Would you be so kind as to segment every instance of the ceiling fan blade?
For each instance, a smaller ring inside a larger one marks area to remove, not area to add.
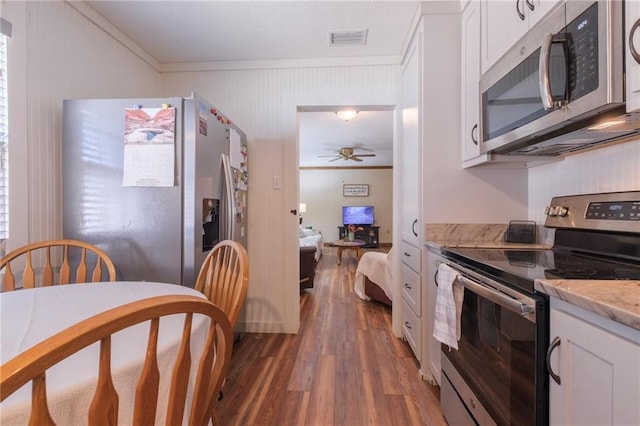
[[[373,154],[355,154],[359,157],[374,157],[377,155]]]
[[[362,159],[357,157],[358,156],[352,156],[348,159],[350,159],[354,161],[360,162],[364,161]]]
[[[342,158],[343,157],[337,157],[335,158],[331,159],[333,160],[328,160],[329,162],[333,162],[338,160]]]
[[[337,158],[341,158],[340,156],[330,155],[321,155],[316,157],[321,158],[327,158],[331,157],[331,158],[335,157]]]

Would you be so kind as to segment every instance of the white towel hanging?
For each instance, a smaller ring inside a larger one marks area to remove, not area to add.
[[[460,338],[460,318],[462,307],[464,292],[464,288],[458,281],[459,274],[454,269],[443,263],[438,266],[437,281],[438,285],[436,298],[435,317],[433,337],[452,348],[458,349],[458,341]]]

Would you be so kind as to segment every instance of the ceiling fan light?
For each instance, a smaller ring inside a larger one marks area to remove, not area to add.
[[[348,121],[352,119],[356,116],[358,112],[354,110],[343,110],[341,111],[337,111],[336,113],[338,117],[339,118],[345,121]]]

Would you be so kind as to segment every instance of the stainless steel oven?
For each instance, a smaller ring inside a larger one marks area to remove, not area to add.
[[[457,351],[442,344],[441,359],[442,369],[441,402],[444,414],[450,424],[491,425],[548,425],[548,403],[549,373],[546,366],[546,358],[549,345],[549,318],[548,297],[534,290],[535,279],[574,279],[574,286],[585,280],[599,280],[599,285],[606,285],[607,280],[640,280],[640,190],[614,193],[580,195],[554,198],[546,210],[546,228],[555,228],[553,248],[545,250],[460,248],[442,248],[441,253],[445,262],[459,273],[457,280],[464,288],[460,324],[461,334]]]
[[[448,421],[466,411],[457,405],[462,401],[473,417],[481,425],[543,424],[543,420],[548,413],[546,401],[542,398],[546,379],[544,369],[545,342],[547,341],[547,304],[545,298],[539,295],[526,295],[512,288],[472,270],[460,263],[447,263],[459,273],[458,281],[465,287],[461,314],[461,337],[458,350],[450,350],[446,345],[442,345],[442,392],[456,392],[460,399],[443,396],[442,407]]]

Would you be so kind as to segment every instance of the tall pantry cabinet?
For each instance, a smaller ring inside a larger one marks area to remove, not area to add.
[[[425,161],[439,156],[455,158],[455,168],[460,169],[459,113],[459,80],[460,10],[457,2],[423,2],[420,6],[422,14],[405,55],[401,72],[400,121],[400,156],[399,161],[401,185],[401,241],[397,242],[400,249],[398,254],[400,275],[402,332],[420,364],[420,373],[425,380],[439,383],[439,371],[434,371],[439,362],[431,362],[432,354],[440,354],[432,337],[433,318],[434,314],[425,276],[427,253],[424,244],[425,210],[430,212],[447,209],[447,201],[427,188],[442,178],[430,168],[425,168]]]
[[[399,248],[394,267],[400,281],[401,303],[394,303],[394,318],[401,318],[402,331],[420,363],[420,372],[424,379],[439,382],[439,343],[433,339],[434,299],[435,293],[433,257],[427,255],[425,232],[426,224],[479,223],[508,223],[512,218],[527,218],[527,170],[523,168],[510,169],[495,168],[488,164],[482,167],[462,168],[462,138],[470,135],[471,123],[477,120],[477,112],[471,104],[466,115],[461,113],[463,77],[467,102],[476,103],[478,86],[478,45],[463,58],[461,52],[463,25],[466,40],[477,41],[479,16],[476,3],[468,2],[464,21],[460,2],[420,2],[421,14],[403,60],[399,106],[400,134],[397,160],[400,200],[400,231],[393,245]],[[462,74],[461,61],[473,62],[476,68],[474,73]],[[469,121],[462,131],[461,114]],[[469,158],[477,154],[469,152]]]
[[[422,288],[421,277],[421,253],[422,227],[421,214],[422,179],[421,154],[421,122],[420,118],[422,109],[421,83],[422,61],[422,32],[420,27],[407,52],[402,71],[402,85],[400,102],[401,122],[401,156],[400,160],[401,190],[401,248],[400,252],[401,290],[402,297],[401,314],[402,332],[418,360],[422,359],[422,330],[421,292]]]

